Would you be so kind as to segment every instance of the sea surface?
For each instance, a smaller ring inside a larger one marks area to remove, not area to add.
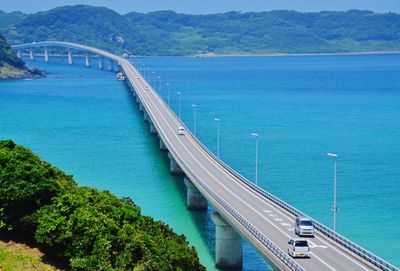
[[[250,180],[255,180],[255,139],[250,133],[259,133],[259,185],[325,224],[332,227],[333,183],[333,159],[326,156],[327,152],[337,153],[337,202],[338,206],[337,231],[394,264],[400,267],[400,226],[400,55],[349,55],[343,56],[229,57],[203,58],[175,57],[150,57],[133,59],[137,66],[146,70],[146,76],[165,100],[178,115],[179,108],[179,90],[181,99],[181,116],[187,126],[192,129],[196,118],[197,136],[212,152],[217,153],[217,124],[214,119],[220,118],[220,156],[228,164]],[[157,137],[149,135],[149,129],[124,83],[116,80],[114,73],[98,69],[93,58],[93,68],[84,68],[83,59],[77,59],[72,67],[66,64],[66,58],[53,58],[49,64],[39,60],[27,63],[52,72],[47,78],[41,79],[0,82],[0,139],[11,139],[30,148],[42,157],[75,177],[79,184],[112,191],[120,196],[128,196],[141,206],[143,213],[165,221],[177,232],[185,235],[198,251],[202,262],[210,270],[214,270],[214,226],[210,218],[212,207],[206,212],[191,212],[186,209],[185,188],[181,178],[170,175],[167,155],[160,152]],[[252,247],[244,243],[244,270],[268,270],[272,269],[257,254]]]

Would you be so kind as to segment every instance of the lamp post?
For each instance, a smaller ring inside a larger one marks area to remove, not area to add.
[[[334,160],[334,196],[333,194],[334,199],[332,211],[333,211],[333,229],[336,233],[336,218],[337,212],[336,195],[336,186],[337,182],[336,175],[336,160],[338,156],[337,154],[331,153],[327,153],[327,156],[332,157]]]
[[[155,88],[155,73],[156,72],[152,71],[152,78],[151,79],[153,88]]]
[[[218,159],[220,155],[220,149],[219,151],[220,147],[220,120],[219,118],[215,118],[214,121],[216,121],[217,125],[217,155]]]
[[[162,99],[162,93],[161,80],[161,76],[158,76],[159,82],[159,90],[160,96]]]
[[[251,133],[251,135],[255,137],[256,141],[256,150],[255,157],[256,161],[255,166],[255,183],[257,187],[258,185],[258,141],[259,135],[256,133]]]
[[[197,106],[196,104],[192,104],[192,106],[194,109],[194,134],[196,137],[197,129]]]
[[[180,120],[181,117],[181,92],[178,91],[177,93],[178,95],[178,116]]]
[[[168,83],[166,83],[167,87],[167,103],[169,107],[170,104],[170,84]]]

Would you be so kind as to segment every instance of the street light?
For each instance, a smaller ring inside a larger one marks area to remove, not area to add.
[[[334,160],[334,201],[332,210],[333,212],[333,229],[336,233],[336,218],[337,212],[336,195],[336,182],[337,184],[336,177],[336,160],[338,156],[337,154],[331,153],[327,153],[327,156],[332,157]]]
[[[167,101],[169,107],[170,104],[170,84],[168,83],[166,83],[167,87]]]
[[[220,150],[220,119],[218,118],[216,118],[213,120],[217,122],[217,156],[219,159],[220,152],[219,148]]]
[[[178,110],[178,115],[180,120],[181,116],[181,92],[177,92],[178,96],[178,105],[179,103]]]
[[[197,125],[197,112],[196,108],[197,110],[197,106],[196,104],[192,104],[192,106],[194,109],[194,134],[196,137]]]
[[[256,161],[255,168],[255,183],[257,187],[258,185],[258,141],[259,135],[256,133],[251,133],[251,135],[255,137],[256,141],[256,152],[255,157]]]
[[[156,72],[152,71],[152,78],[151,79],[153,88],[155,88],[155,73]]]
[[[160,96],[162,99],[162,95],[161,80],[161,76],[158,76],[159,82],[159,90]]]

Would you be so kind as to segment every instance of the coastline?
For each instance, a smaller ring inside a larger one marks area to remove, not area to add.
[[[214,54],[213,58],[214,57],[249,57],[256,56],[275,57],[296,56],[326,56],[357,55],[387,55],[400,54],[400,51],[364,51],[366,52],[360,51],[362,52],[354,52],[322,53],[277,53],[255,54]]]

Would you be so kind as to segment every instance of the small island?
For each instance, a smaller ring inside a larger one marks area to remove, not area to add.
[[[0,34],[0,80],[12,79],[33,78],[46,76],[44,72],[36,68],[31,68],[33,69],[28,68],[26,64],[19,58],[11,48],[11,47],[7,42],[5,38]]]

